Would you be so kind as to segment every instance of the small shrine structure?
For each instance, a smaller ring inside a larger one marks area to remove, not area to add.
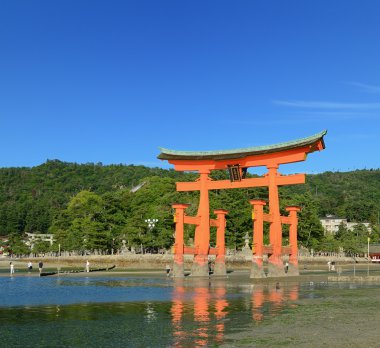
[[[169,150],[162,147],[158,158],[174,165],[174,169],[178,171],[194,171],[199,173],[199,178],[194,182],[176,182],[176,189],[181,192],[192,191],[200,191],[200,197],[198,211],[196,216],[187,216],[185,211],[189,204],[172,204],[175,211],[175,237],[173,275],[178,278],[184,276],[184,254],[194,254],[191,276],[209,276],[209,255],[216,255],[214,270],[215,275],[226,275],[225,258],[225,228],[227,211],[222,209],[214,211],[217,219],[210,219],[209,191],[214,190],[238,188],[268,187],[268,202],[261,200],[251,200],[253,225],[252,261],[251,278],[258,278],[265,277],[263,262],[263,255],[268,255],[268,276],[285,276],[285,271],[283,263],[283,255],[289,255],[289,264],[288,275],[298,275],[297,222],[297,213],[301,208],[293,206],[287,207],[288,216],[281,216],[278,190],[279,186],[305,183],[305,174],[281,175],[278,170],[279,166],[284,164],[304,161],[309,153],[323,150],[325,146],[323,138],[327,131],[323,131],[315,135],[292,141],[266,146],[262,146],[221,151],[206,151],[198,152]],[[194,247],[187,247],[184,243],[184,224],[195,224]],[[265,166],[268,171],[264,176],[256,178],[246,178],[247,168]],[[214,170],[225,170],[229,172],[230,180],[212,180],[208,175]],[[216,248],[210,248],[210,226],[217,226]],[[289,224],[289,245],[283,245],[282,230],[282,224]],[[264,222],[269,223],[269,245],[264,245],[263,230]],[[263,211],[267,204],[268,212]]]

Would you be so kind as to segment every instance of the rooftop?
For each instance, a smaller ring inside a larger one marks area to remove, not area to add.
[[[255,155],[267,154],[289,150],[307,146],[311,146],[307,152],[309,153],[326,148],[325,147],[323,137],[327,134],[327,129],[317,134],[308,137],[286,142],[269,145],[235,149],[229,150],[205,151],[182,151],[172,150],[164,148],[160,148],[160,153],[157,158],[163,160],[189,160],[187,159],[198,160],[210,159],[214,160],[235,159]],[[322,149],[317,145],[321,143]]]

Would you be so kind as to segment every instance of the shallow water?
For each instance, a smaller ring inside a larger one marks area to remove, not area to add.
[[[188,347],[217,346],[225,341],[225,335],[241,330],[254,323],[260,324],[296,305],[299,299],[330,296],[332,290],[335,295],[340,291],[361,286],[352,284],[329,284],[325,282],[308,282],[304,283],[255,285],[248,279],[242,278],[219,280],[215,279],[207,280],[186,279],[176,281],[164,278],[106,276],[108,277],[6,277],[0,278],[0,326],[2,342],[6,342],[6,346],[47,347],[103,347],[107,346],[128,347]]]

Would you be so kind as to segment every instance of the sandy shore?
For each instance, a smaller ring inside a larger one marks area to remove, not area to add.
[[[55,271],[84,270],[87,258],[92,269],[110,267],[115,265],[116,267],[111,274],[126,274],[130,272],[134,274],[139,273],[146,274],[165,273],[165,266],[172,263],[172,259],[166,255],[144,255],[144,257],[138,256],[131,257],[109,256],[70,257],[66,258],[36,258],[10,259],[6,258],[0,259],[0,276],[4,276],[9,275],[10,261],[14,264],[16,277],[17,276],[38,274],[38,263],[41,259],[44,264],[44,271],[47,272]],[[336,264],[336,271],[342,272],[342,275],[351,275],[356,271],[363,271],[367,270],[371,273],[378,271],[380,276],[380,264],[369,264],[364,262],[355,264],[345,260]],[[327,266],[325,262],[318,259],[313,262],[314,260],[300,261],[299,269],[301,274],[306,275],[325,274],[336,275],[336,272],[327,273]],[[239,261],[235,262],[230,262],[227,262],[227,269],[231,271],[250,271],[250,262],[243,262]],[[28,261],[32,261],[33,267],[33,271],[28,274],[27,267]],[[191,262],[186,265],[187,272],[190,272]]]

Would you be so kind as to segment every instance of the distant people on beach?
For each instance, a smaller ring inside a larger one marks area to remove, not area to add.
[[[289,265],[289,264],[287,261],[285,264],[285,273],[288,273]]]
[[[327,263],[328,267],[328,271],[331,271],[331,261],[328,261]]]
[[[331,271],[335,271],[335,261],[332,261],[331,264]]]
[[[10,262],[10,274],[13,275],[15,271],[14,269],[14,265],[13,262]]]
[[[171,268],[169,264],[167,264],[165,268],[166,269],[166,273],[167,277],[169,277],[171,270]]]
[[[30,260],[27,265],[27,268],[29,272],[32,270],[33,266],[32,267],[32,263]]]
[[[43,262],[41,261],[39,261],[38,266],[40,275],[42,273],[43,269]]]
[[[88,259],[86,262],[86,272],[90,272],[90,263]]]

